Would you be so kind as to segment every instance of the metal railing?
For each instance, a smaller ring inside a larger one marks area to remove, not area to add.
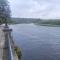
[[[14,60],[14,56],[12,55],[14,55],[12,49],[10,38],[9,34],[8,36],[8,40],[9,38],[8,42],[9,54],[9,58],[10,60]]]
[[[9,56],[9,60],[18,60],[18,58],[15,51],[14,50],[14,46],[13,39],[10,32],[9,34],[8,32],[8,46],[9,50],[8,48],[9,52],[8,50]]]

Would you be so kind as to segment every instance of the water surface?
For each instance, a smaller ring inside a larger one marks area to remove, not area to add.
[[[22,49],[23,60],[60,60],[60,27],[54,27],[40,26],[32,24],[15,24],[17,25],[13,25],[9,26],[13,29],[13,35],[15,39],[16,44]]]

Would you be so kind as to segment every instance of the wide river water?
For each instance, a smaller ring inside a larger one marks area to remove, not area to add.
[[[22,54],[22,60],[60,60],[60,27],[55,27],[41,26],[36,25],[32,23],[33,24],[22,24],[10,25],[10,29],[11,27],[13,30],[12,34],[13,34],[14,39],[17,45],[21,48]]]

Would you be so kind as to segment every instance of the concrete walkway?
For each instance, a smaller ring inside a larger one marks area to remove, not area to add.
[[[4,33],[2,30],[2,26],[0,29],[0,60],[3,60],[3,49],[5,44],[5,40]]]
[[[5,37],[5,33],[4,35],[3,28],[5,27],[1,26],[0,27],[0,60],[8,60],[8,51],[6,47],[5,48],[7,41],[6,43]]]
[[[10,36],[10,32],[8,31],[8,33],[3,31],[4,27],[3,26],[0,26],[0,60],[18,60],[18,58],[17,55],[15,54],[15,51],[13,51],[14,50],[14,47],[12,47],[13,42],[10,42],[10,45],[9,45],[9,41],[12,41],[13,39],[11,38],[11,36]],[[10,45],[11,45],[11,48],[10,48]],[[9,48],[12,50],[9,50]],[[12,57],[13,59],[10,59]],[[8,36],[9,36],[9,37]],[[9,40],[10,39],[10,40]],[[14,46],[14,45],[13,46]],[[13,52],[12,51],[13,51]],[[14,52],[14,53],[13,53]]]

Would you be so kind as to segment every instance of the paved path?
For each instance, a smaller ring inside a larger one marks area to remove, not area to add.
[[[8,34],[7,36],[6,33],[3,32],[3,28],[5,27],[1,26],[0,27],[0,60],[18,60],[18,58],[15,53],[11,53],[13,54],[12,57],[13,55],[13,59],[10,59],[9,53],[10,55],[8,46],[10,46],[8,42],[9,40],[9,38],[6,37],[10,35]],[[10,38],[12,40],[11,36]],[[14,48],[15,47],[11,48],[14,49]],[[11,43],[12,43],[12,42],[11,41]],[[11,52],[11,51],[10,50],[10,52]]]
[[[0,29],[0,60],[4,59],[3,58],[3,50],[5,41],[4,32],[2,30],[2,26]]]
[[[4,31],[3,33],[3,26],[0,26],[0,60],[8,60],[8,53],[6,52],[8,52],[7,48],[5,48],[6,43]]]

